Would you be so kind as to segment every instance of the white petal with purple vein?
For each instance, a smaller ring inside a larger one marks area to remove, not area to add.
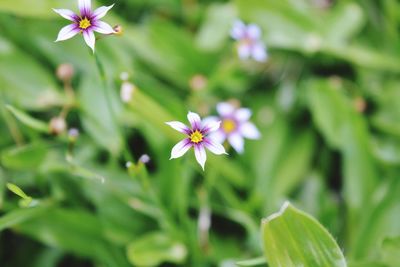
[[[192,145],[190,141],[191,140],[185,139],[181,141],[174,146],[171,152],[171,156],[170,159],[178,158],[184,155],[192,146]]]
[[[63,17],[64,18],[71,21],[76,21],[74,20],[78,17],[73,11],[66,9],[53,9],[53,11],[57,13]]]
[[[252,114],[251,110],[247,108],[241,108],[237,110],[236,109],[235,115],[235,119],[240,122],[244,122],[250,119],[250,118]]]
[[[91,0],[78,0],[78,3],[79,9],[81,13],[81,15],[89,15],[89,14],[91,11]]]
[[[218,112],[220,116],[224,117],[232,115],[234,111],[234,106],[228,103],[224,102],[220,103],[218,103],[216,107],[217,111]]]
[[[211,139],[208,138],[204,140],[204,143],[207,149],[208,149],[213,153],[217,155],[226,154],[227,154],[223,146],[219,143],[217,143]]]
[[[93,26],[93,30],[102,34],[111,34],[115,32],[113,28],[108,24],[102,21],[96,21]]]
[[[199,163],[203,170],[204,170],[204,168],[206,160],[206,153],[203,145],[195,145],[194,148],[195,156],[198,163]]]
[[[235,133],[228,136],[228,140],[232,147],[239,153],[243,153],[244,149],[244,142],[243,138],[240,134],[236,133]]]
[[[57,38],[56,42],[61,41],[63,41],[69,39],[73,37],[80,32],[79,28],[74,24],[70,24],[62,28],[59,33]]]
[[[182,133],[183,133],[187,134],[190,129],[184,124],[180,122],[176,121],[172,121],[170,122],[166,122],[166,124],[170,126],[174,129]]]
[[[86,43],[93,51],[94,53],[95,47],[95,36],[93,31],[91,30],[87,30],[83,31],[83,36]]]
[[[210,122],[206,124],[206,123],[203,122],[204,126],[203,129],[205,132],[205,134],[212,132],[213,132],[217,131],[220,127],[221,121],[213,121],[215,122]]]
[[[209,135],[208,138],[209,138],[214,142],[221,144],[225,141],[227,136],[226,135],[223,131],[219,130],[220,131],[217,131]]]
[[[247,123],[242,124],[240,128],[240,131],[243,137],[250,139],[259,139],[261,136],[260,132],[258,130],[254,124],[250,122],[245,122]]]
[[[190,123],[193,129],[195,130],[201,127],[201,120],[200,116],[196,113],[192,112],[189,111],[187,116],[188,120]]]
[[[97,20],[100,19],[105,16],[110,9],[115,5],[113,4],[109,6],[102,6],[96,9],[93,13],[93,18]]]

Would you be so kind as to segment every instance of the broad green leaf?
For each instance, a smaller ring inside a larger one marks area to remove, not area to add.
[[[54,79],[41,64],[28,54],[20,50],[7,40],[0,36],[0,91],[4,93],[5,99],[10,101],[13,105],[30,109],[43,109],[57,105],[61,105],[64,101],[61,95],[57,90],[57,85]],[[21,63],[25,67],[21,68]]]
[[[326,267],[343,267],[347,266],[344,256],[341,250],[334,239],[329,233],[316,219],[305,213],[295,208],[287,202],[286,202],[278,213],[272,215],[262,221],[262,234],[264,249],[268,262],[271,267],[278,267],[282,266],[289,267],[311,266]]]
[[[115,93],[111,86],[105,89],[104,89],[102,84],[97,80],[101,77],[95,76],[86,76],[80,86],[79,97],[81,103],[82,113],[82,122],[85,129],[97,144],[109,150],[113,155],[117,155],[121,151],[123,142],[122,137],[123,139],[122,133],[119,131],[117,111],[116,106],[110,107],[114,110],[110,110],[109,103],[113,103],[116,98]],[[111,90],[106,94],[105,90]],[[106,99],[111,96],[111,99]]]
[[[102,234],[101,222],[97,217],[90,213],[84,211],[58,208],[53,208],[41,215],[18,225],[18,231],[49,246],[56,247],[82,257],[89,258],[96,262],[102,262],[105,266],[120,267],[128,267],[129,265],[123,252],[119,249],[113,246],[105,240]]]
[[[19,170],[33,170],[38,169],[45,158],[48,151],[48,149],[44,143],[34,143],[30,144],[20,147],[15,147],[2,151],[1,156],[1,163],[6,167],[10,169]]]
[[[137,239],[131,243],[129,245],[127,249],[128,257],[131,263],[136,266],[141,266],[145,267],[158,266],[162,263],[166,262],[177,263],[175,264],[183,263],[187,255],[187,250],[185,246],[180,242],[173,239],[167,235],[163,233],[159,232],[148,234],[141,238]]]
[[[49,132],[49,128],[48,124],[40,120],[34,118],[25,112],[14,107],[10,105],[7,105],[6,108],[20,121],[27,126],[38,131],[43,133],[47,133]]]

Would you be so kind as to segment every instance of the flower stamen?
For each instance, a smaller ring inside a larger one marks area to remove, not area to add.
[[[234,120],[230,119],[224,119],[222,123],[222,127],[223,131],[227,134],[231,133],[235,130],[237,126],[236,127],[236,122]]]
[[[79,21],[79,27],[80,29],[84,29],[84,30],[90,27],[91,25],[91,21],[86,17],[85,17]]]
[[[190,138],[191,142],[195,143],[196,144],[197,144],[203,141],[203,134],[199,131],[197,130],[192,133],[191,132]]]

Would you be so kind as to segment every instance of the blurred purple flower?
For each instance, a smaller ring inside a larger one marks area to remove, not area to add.
[[[174,129],[178,131],[187,135],[188,137],[181,141],[176,145],[173,148],[171,152],[171,159],[178,158],[182,156],[193,146],[196,159],[204,171],[204,167],[206,160],[206,154],[205,147],[213,153],[219,155],[226,154],[224,147],[220,143],[216,143],[208,137],[209,134],[218,130],[220,126],[221,121],[214,121],[210,123],[206,123],[202,122],[200,117],[197,113],[189,112],[187,117],[191,125],[191,128],[182,123],[177,121],[165,122]]]
[[[258,139],[262,136],[254,124],[248,121],[252,114],[251,110],[247,108],[236,108],[232,104],[225,102],[217,104],[217,111],[220,116],[212,116],[204,119],[205,123],[212,123],[217,121],[221,121],[221,126],[218,131],[214,132],[210,137],[214,142],[219,143],[223,143],[227,139],[233,148],[239,153],[243,153],[244,149],[244,138],[251,139]]]
[[[265,46],[261,39],[261,31],[260,27],[254,24],[250,24],[246,26],[242,21],[238,20],[234,22],[231,32],[231,37],[238,42],[237,47],[238,55],[241,60],[252,58],[257,61],[262,62],[266,61],[268,56],[266,50]]]
[[[102,21],[100,21],[114,5],[108,6],[102,6],[92,12],[91,5],[91,0],[78,0],[80,15],[76,14],[72,11],[67,9],[52,9],[57,13],[66,19],[72,21],[73,23],[61,29],[58,35],[56,42],[63,41],[69,39],[73,37],[78,33],[82,33],[86,43],[94,52],[95,48],[95,42],[96,40],[94,32],[97,32],[103,34],[110,34],[114,33],[114,29],[108,24]]]

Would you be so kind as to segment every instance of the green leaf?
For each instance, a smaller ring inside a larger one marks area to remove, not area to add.
[[[34,118],[25,112],[14,107],[10,105],[7,105],[6,108],[20,121],[27,126],[38,131],[38,132],[47,133],[49,132],[49,129],[48,124],[40,120]]]
[[[32,199],[32,198],[25,194],[25,193],[21,188],[16,185],[11,183],[7,183],[6,185],[8,189],[17,195],[24,199]]]
[[[33,170],[38,169],[40,165],[43,161],[47,155],[48,149],[43,143],[35,143],[19,147],[15,147],[2,151],[1,156],[1,163],[6,167],[10,169],[19,170]]]
[[[250,259],[248,260],[240,261],[236,263],[238,266],[245,267],[250,267],[255,266],[253,267],[260,266],[267,266],[267,262],[265,258],[266,257],[260,257],[258,258]]]
[[[214,51],[222,48],[226,44],[226,40],[229,38],[229,34],[234,20],[236,17],[236,11],[230,3],[224,4],[217,3],[213,4],[208,8],[204,24],[202,26],[197,36],[197,43],[199,47],[205,50]]]
[[[310,266],[327,267],[343,267],[347,266],[344,256],[334,239],[324,227],[315,219],[309,215],[293,207],[290,203],[286,202],[278,213],[276,213],[263,220],[262,225],[262,235],[264,247],[268,262],[271,267],[277,267],[281,266],[290,267]]]
[[[381,252],[383,261],[386,264],[391,267],[396,267],[400,266],[400,256],[399,258],[400,252],[400,237],[395,237],[397,238],[388,238],[383,241],[382,246]]]
[[[36,207],[20,209],[15,210],[8,213],[1,217],[0,218],[0,231],[5,230],[3,229],[9,228],[21,223],[29,220],[33,218],[38,217],[44,213],[47,209],[47,207],[39,206],[41,207]]]
[[[183,263],[187,255],[187,251],[185,246],[180,242],[175,240],[163,233],[159,232],[148,234],[141,238],[136,240],[129,244],[127,249],[128,257],[131,263],[136,266],[145,266],[143,267],[157,266],[164,262],[169,262],[178,264]]]
[[[34,58],[30,55],[21,51],[16,47],[12,43],[0,36],[0,91],[4,92],[5,99],[17,106],[35,110],[44,109],[52,106],[64,104],[62,96],[57,90],[57,85],[52,75]],[[20,68],[22,64],[24,67]]]

